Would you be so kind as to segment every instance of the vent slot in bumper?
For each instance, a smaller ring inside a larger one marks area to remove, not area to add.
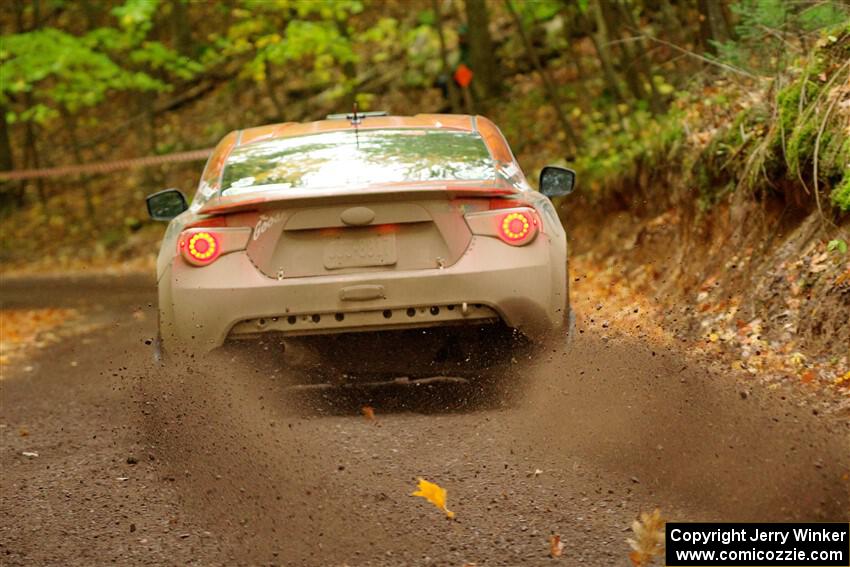
[[[457,304],[414,306],[378,310],[288,314],[248,319],[235,324],[228,335],[230,339],[248,338],[262,333],[271,332],[293,336],[301,335],[384,330],[470,323],[484,323],[497,322],[500,318],[497,312],[490,307],[480,304],[461,303]]]

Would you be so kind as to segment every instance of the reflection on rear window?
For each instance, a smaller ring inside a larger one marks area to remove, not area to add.
[[[247,189],[272,184],[294,188],[323,188],[378,183],[442,180],[494,180],[496,176],[495,163],[483,141],[477,134],[438,130],[362,130],[356,133],[350,130],[259,142],[236,148],[226,162],[221,186],[224,194],[234,194]]]

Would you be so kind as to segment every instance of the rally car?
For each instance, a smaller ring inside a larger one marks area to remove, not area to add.
[[[568,292],[566,236],[550,198],[571,193],[575,178],[573,170],[552,166],[542,169],[538,191],[531,187],[497,126],[483,116],[422,114],[409,117],[357,112],[308,123],[284,123],[233,131],[222,139],[210,156],[191,204],[174,188],[147,197],[151,218],[169,222],[157,261],[160,343],[165,351],[205,351],[236,342],[267,340],[327,345],[333,357],[353,361],[366,345],[381,345],[379,357],[372,350],[367,363],[453,360],[458,365],[497,344],[496,335],[537,343],[549,337],[565,338],[572,322]],[[400,337],[408,353],[385,342]]]

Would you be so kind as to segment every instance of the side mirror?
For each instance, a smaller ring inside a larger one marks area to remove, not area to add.
[[[151,219],[158,221],[169,221],[183,212],[188,209],[187,201],[184,195],[178,189],[166,189],[145,197],[148,212]]]
[[[572,169],[556,166],[547,166],[542,169],[540,176],[539,185],[540,192],[550,198],[564,196],[569,194],[573,191],[576,177],[576,173]]]

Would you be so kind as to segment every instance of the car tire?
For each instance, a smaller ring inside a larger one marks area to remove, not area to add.
[[[155,364],[160,367],[166,367],[167,356],[165,346],[160,332],[158,330],[156,338],[153,341],[153,359]]]
[[[574,310],[570,308],[568,313],[567,320],[567,331],[566,344],[568,347],[572,346],[575,339],[575,335],[576,315]]]

